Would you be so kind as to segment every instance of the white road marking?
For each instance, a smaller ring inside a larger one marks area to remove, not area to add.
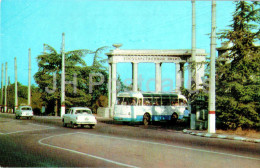
[[[81,134],[85,134],[95,136],[105,137],[107,138],[118,139],[123,140],[136,142],[141,143],[139,142],[144,143],[156,145],[171,147],[176,148],[189,150],[201,152],[210,153],[215,154],[228,156],[241,158],[245,159],[258,160],[260,161],[260,159],[258,158],[249,157],[245,156],[230,154],[227,153],[217,152],[207,150],[191,148],[187,147],[183,147],[174,145],[165,144],[154,142],[139,140],[123,138],[115,137],[111,136],[101,135],[89,133],[77,132],[77,133]]]
[[[47,139],[49,139],[55,137],[61,136],[74,134],[78,134],[79,132],[76,133],[69,133],[57,135],[52,136],[41,139],[38,142],[39,144],[50,147],[63,150],[78,154],[79,154],[90,157],[101,160],[111,163],[121,166],[129,167],[134,168],[138,168],[135,166],[126,164],[118,162],[104,158],[97,156],[81,152],[74,150],[61,147],[60,147],[53,145],[52,145],[45,143],[41,142]]]
[[[0,121],[3,122],[9,122],[7,123],[14,122],[22,122],[20,121],[16,121],[12,119],[2,118],[0,118]],[[3,135],[7,133],[0,132],[0,135]],[[1,124],[2,124],[2,123],[1,122]]]
[[[31,125],[42,126],[50,129],[54,129],[56,127],[47,126],[39,124],[29,123]]]
[[[34,131],[43,130],[52,129],[56,129],[53,127],[40,125],[38,124],[29,123],[28,125],[33,125],[42,126],[46,128],[35,129],[29,130],[24,130],[11,132],[5,133],[0,133],[0,135],[6,135],[19,133],[26,132]]]
[[[9,122],[7,123],[14,122],[22,122],[17,120],[12,119],[2,118],[0,118],[0,121],[3,122]],[[3,120],[2,121],[2,119],[3,119]]]

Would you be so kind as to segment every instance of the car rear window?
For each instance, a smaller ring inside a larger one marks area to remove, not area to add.
[[[75,114],[81,114],[88,113],[86,114],[91,114],[93,113],[89,110],[82,109],[80,110],[76,110]]]
[[[30,110],[32,109],[28,107],[25,107],[21,108],[21,110]]]

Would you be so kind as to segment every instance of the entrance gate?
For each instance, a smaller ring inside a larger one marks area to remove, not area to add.
[[[171,50],[128,50],[120,49],[121,44],[114,44],[115,49],[106,54],[108,56],[109,68],[109,79],[108,88],[109,94],[108,98],[109,100],[108,104],[110,109],[110,117],[112,117],[113,111],[113,107],[116,102],[116,97],[117,93],[116,88],[117,78],[116,73],[117,75],[117,63],[132,63],[132,75],[133,91],[138,91],[138,63],[155,63],[155,88],[156,92],[161,92],[161,68],[163,63],[176,63],[176,76],[175,80],[176,84],[176,91],[178,92],[180,91],[180,87],[184,87],[184,64],[192,62],[191,58],[192,52],[191,54],[191,49]],[[200,89],[201,88],[200,84],[202,84],[202,79],[200,78],[204,76],[204,63],[206,59],[207,54],[204,49],[196,49],[196,53],[194,62],[196,67],[188,66],[188,89],[191,89],[192,77],[192,68],[196,69],[194,70],[195,74],[199,74],[200,77],[196,77],[194,80],[196,89]]]

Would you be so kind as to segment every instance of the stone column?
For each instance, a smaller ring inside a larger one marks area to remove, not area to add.
[[[156,92],[161,92],[161,67],[162,63],[158,63],[154,64],[156,65],[156,78],[155,82],[157,82],[155,84]]]
[[[112,110],[110,114],[111,117],[113,117],[113,115],[114,109],[113,109],[116,102],[117,88],[116,89],[117,78],[116,73],[117,75],[117,70],[116,63],[112,63],[112,67],[111,69],[112,73],[111,77],[112,77],[111,81],[112,79],[111,86],[112,86],[111,89],[111,94],[112,92],[111,96],[111,100]]]
[[[192,66],[190,62],[189,61],[188,70],[188,78],[187,89],[190,90],[191,90],[192,80]]]
[[[132,63],[132,83],[133,87],[132,90],[136,92],[137,90],[138,92],[138,63]]]
[[[112,66],[109,62],[109,70],[108,85],[108,107],[111,108],[112,101],[111,96],[111,90],[112,82],[111,78],[113,77],[111,77],[112,73],[111,75],[112,71]]]
[[[180,67],[181,79],[181,87],[185,88],[184,87],[184,80],[185,82],[184,77],[184,64],[186,63],[180,63]]]
[[[196,90],[200,89],[204,89],[202,88],[204,87],[199,85],[203,84],[202,78],[204,77],[204,72],[205,74],[204,70],[205,66],[204,67],[204,63],[197,63],[196,66],[196,75],[195,73],[196,77],[195,80],[196,86]]]
[[[180,92],[180,89],[182,81],[181,77],[183,76],[181,76],[180,63],[176,63],[175,66],[175,81],[176,85],[175,88],[176,92]]]

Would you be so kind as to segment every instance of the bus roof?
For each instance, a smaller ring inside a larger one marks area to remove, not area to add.
[[[175,93],[163,93],[147,92],[136,92],[131,91],[127,92],[124,92],[118,93],[117,97],[135,97],[139,98],[146,97],[158,97],[156,96],[160,97],[158,96],[163,97],[171,97],[182,98],[186,100],[185,96]]]
[[[145,97],[154,97],[158,96],[163,97],[178,97],[178,94],[176,93],[156,93],[148,92],[144,92],[143,95]]]
[[[130,91],[128,92],[124,92],[118,93],[117,97],[133,97],[142,98],[143,96],[141,92],[136,92]]]

